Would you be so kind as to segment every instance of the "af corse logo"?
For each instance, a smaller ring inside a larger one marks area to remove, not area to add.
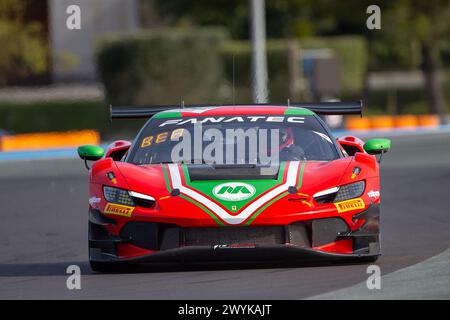
[[[251,197],[255,194],[255,189],[252,185],[244,183],[236,182],[231,182],[229,183],[224,183],[217,186],[213,189],[214,196],[220,199],[228,201],[241,201],[247,199]]]

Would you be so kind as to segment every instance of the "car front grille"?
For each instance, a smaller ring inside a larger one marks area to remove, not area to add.
[[[266,245],[281,244],[285,243],[285,232],[282,226],[250,226],[246,227],[218,227],[196,228],[184,228],[184,238],[186,247],[187,246],[225,245],[244,244],[253,245]]]
[[[135,245],[142,248],[153,250],[165,250],[187,246],[245,245],[268,245],[291,244],[297,246],[309,248],[322,245],[333,242],[340,236],[347,233],[349,229],[346,223],[340,218],[326,218],[297,222],[283,226],[238,226],[216,227],[181,227],[176,225],[150,222],[142,222],[132,221],[127,223],[122,229],[120,233],[121,239],[127,243]]]

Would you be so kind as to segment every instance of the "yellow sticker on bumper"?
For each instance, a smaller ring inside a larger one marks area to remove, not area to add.
[[[133,213],[134,207],[127,206],[115,204],[108,203],[105,208],[104,211],[105,214],[119,215],[120,216],[131,217],[131,216],[132,211]]]
[[[358,209],[364,209],[365,207],[364,200],[363,202],[362,198],[355,198],[357,199],[353,199],[335,203],[334,204],[336,207],[339,213],[345,212]]]

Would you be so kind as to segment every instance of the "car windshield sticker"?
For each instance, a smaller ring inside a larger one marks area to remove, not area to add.
[[[145,148],[153,145],[163,143],[167,141],[178,141],[180,137],[184,136],[183,135],[184,129],[180,128],[172,131],[164,132],[160,133],[156,135],[148,136],[143,138],[141,144],[141,148]],[[168,139],[169,137],[170,135],[170,139]]]
[[[169,119],[161,123],[158,127],[171,126],[178,126],[188,124],[195,124],[202,123],[200,124],[213,123],[253,123],[257,122],[278,123],[300,123],[300,124],[305,122],[305,117],[297,116],[241,116],[225,117],[220,117],[193,118],[187,118]]]

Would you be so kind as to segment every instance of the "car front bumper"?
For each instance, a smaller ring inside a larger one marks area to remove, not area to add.
[[[99,261],[133,263],[180,262],[233,261],[239,262],[276,261],[349,261],[380,256],[379,229],[379,207],[373,205],[357,216],[364,218],[365,223],[357,230],[351,231],[343,220],[338,217],[323,219],[314,219],[281,226],[253,226],[185,228],[173,225],[135,221],[131,221],[116,235],[109,234],[104,226],[111,222],[103,219],[99,213],[91,212],[89,245],[91,261]]]

